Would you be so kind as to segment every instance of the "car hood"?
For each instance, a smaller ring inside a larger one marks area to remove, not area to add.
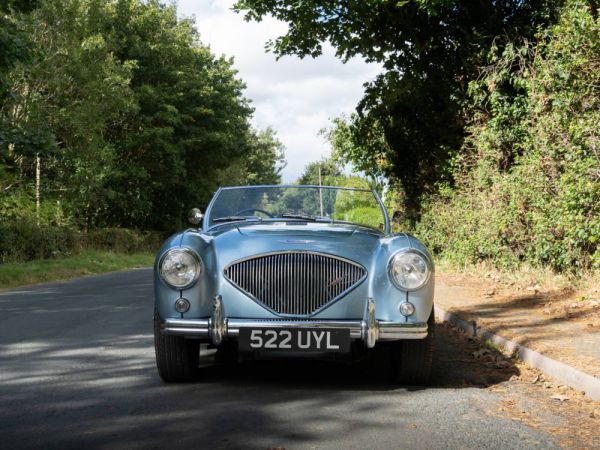
[[[157,269],[160,259],[170,247],[188,247],[199,253],[203,268],[198,282],[189,289],[180,292],[171,288],[161,281],[159,271],[155,270],[155,288],[158,296],[166,299],[160,312],[162,317],[174,317],[172,299],[181,296],[200,300],[187,315],[194,318],[209,317],[212,311],[212,299],[221,294],[225,304],[224,308],[228,317],[249,318],[274,318],[278,316],[243,294],[224,276],[224,271],[232,263],[256,256],[281,252],[315,252],[340,257],[362,265],[367,270],[367,277],[345,296],[344,302],[334,302],[317,315],[322,319],[359,318],[364,316],[366,298],[378,299],[377,319],[387,321],[398,320],[398,302],[410,297],[415,303],[433,296],[433,281],[427,287],[413,293],[400,292],[390,281],[387,271],[390,255],[400,250],[412,247],[426,253],[426,249],[415,239],[403,233],[386,235],[374,230],[354,225],[335,223],[264,223],[231,223],[216,227],[208,232],[195,229],[189,229],[168,239],[159,252],[155,264]],[[415,316],[415,320],[424,321],[429,317],[430,309],[423,309],[421,316]]]
[[[255,255],[284,251],[307,251],[337,255],[357,262],[368,268],[380,246],[380,239],[383,235],[374,230],[358,226],[341,224],[300,223],[283,222],[271,224],[249,224],[227,227],[222,227],[209,234],[213,239],[214,250],[219,259],[219,263],[222,267],[235,261]]]

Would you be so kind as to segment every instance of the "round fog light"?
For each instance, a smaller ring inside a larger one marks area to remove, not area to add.
[[[175,308],[177,312],[182,313],[186,312],[188,311],[190,307],[190,303],[187,299],[183,298],[179,298],[175,303]]]
[[[407,317],[413,315],[415,311],[415,308],[413,304],[409,302],[404,302],[400,304],[399,309],[399,310],[402,315]]]

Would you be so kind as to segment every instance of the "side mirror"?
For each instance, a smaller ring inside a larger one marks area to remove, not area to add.
[[[191,224],[196,225],[200,224],[201,223],[204,216],[200,209],[196,208],[192,208],[194,209],[191,209],[188,216],[188,220]]]

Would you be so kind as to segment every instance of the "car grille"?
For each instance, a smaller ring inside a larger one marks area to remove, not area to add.
[[[255,257],[232,264],[225,269],[225,275],[232,283],[270,309],[278,314],[293,315],[310,315],[342,295],[361,281],[366,275],[366,270],[358,264],[332,256],[306,252],[287,252]]]

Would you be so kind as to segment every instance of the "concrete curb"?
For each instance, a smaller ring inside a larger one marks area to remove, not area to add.
[[[499,346],[503,346],[508,352],[518,354],[518,358],[529,365],[542,371],[568,386],[584,392],[586,396],[596,401],[600,401],[600,379],[585,373],[568,365],[545,356],[529,348],[510,340],[497,335],[477,325],[476,321],[466,321],[455,314],[448,312],[437,306],[435,308],[435,315],[437,319],[447,322],[462,329],[466,332],[471,334],[484,340],[489,340]]]

